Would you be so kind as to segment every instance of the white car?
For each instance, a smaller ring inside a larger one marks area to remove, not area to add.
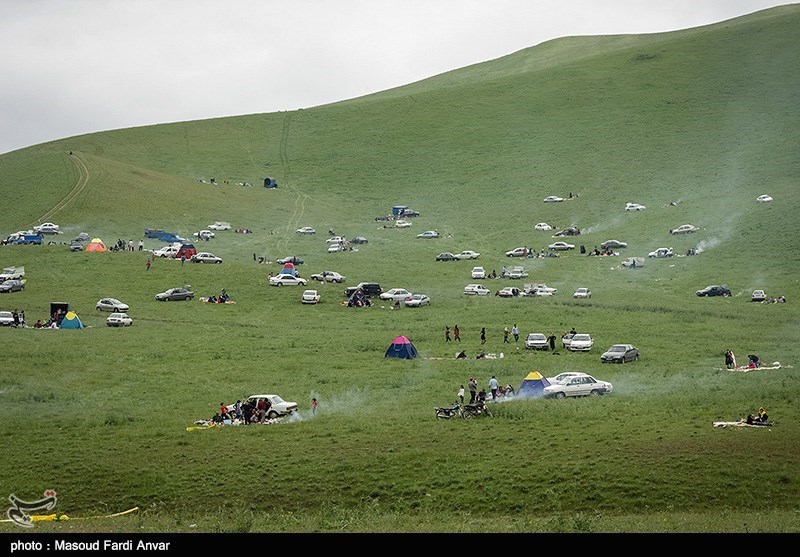
[[[572,351],[589,351],[593,346],[593,339],[590,334],[576,333],[571,337],[570,342],[567,348]]]
[[[533,296],[543,297],[552,296],[557,293],[557,288],[550,287],[543,283],[538,284],[526,284],[524,290],[526,295]]]
[[[523,292],[519,289],[515,287],[509,287],[505,287],[496,292],[497,297],[507,298],[518,297],[524,296]]]
[[[0,311],[0,326],[13,326],[14,320],[13,313],[10,311]]]
[[[229,230],[231,229],[231,225],[227,222],[218,221],[208,226],[208,229],[213,230],[219,231],[224,230]]]
[[[555,242],[549,245],[548,248],[553,251],[565,251],[570,250],[575,248],[575,245],[560,241],[559,242]]]
[[[332,244],[342,244],[346,242],[346,238],[343,236],[334,236],[327,239],[325,243]]]
[[[298,234],[305,235],[311,235],[316,233],[315,229],[311,227],[305,226],[307,227],[302,227],[296,230],[297,235]]]
[[[343,244],[330,244],[328,247],[327,252],[330,253],[335,253],[343,251],[347,250],[346,249]]]
[[[301,300],[303,304],[317,304],[320,300],[320,296],[317,290],[305,290],[302,295]]]
[[[527,256],[529,252],[526,247],[517,247],[504,253],[508,257],[523,257]]]
[[[222,263],[222,259],[208,252],[198,252],[191,257],[189,261],[196,263],[205,263],[220,264]]]
[[[287,285],[296,286],[300,285],[304,286],[307,284],[307,280],[303,278],[294,275],[282,273],[269,277],[269,284],[275,286],[282,286]]]
[[[538,223],[534,226],[535,230],[540,230],[545,231],[554,229],[553,228],[553,227],[547,223]]]
[[[267,418],[274,419],[285,416],[290,415],[298,410],[298,406],[296,402],[288,402],[278,395],[274,394],[260,394],[247,397],[247,401],[256,406],[259,399],[267,399],[271,404],[270,408],[267,413]],[[233,408],[234,404],[228,404],[227,408]]]
[[[628,211],[642,211],[646,209],[646,206],[640,204],[634,203],[627,203],[625,206],[625,210]]]
[[[210,230],[206,229],[202,230],[199,230],[201,231],[194,233],[194,236],[202,240],[207,240],[211,239],[215,237],[215,233]]]
[[[346,277],[337,272],[331,271],[322,271],[324,272],[313,274],[309,277],[312,279],[321,282],[344,283],[346,279]]]
[[[511,270],[507,272],[506,277],[512,279],[520,279],[528,277],[529,273],[521,266],[514,266]]]
[[[569,379],[576,376],[588,375],[584,372],[569,371],[560,373],[556,376],[547,378],[548,382],[551,384],[558,384],[563,383]]]
[[[758,302],[762,302],[766,301],[767,297],[765,291],[760,289],[758,289],[753,291],[751,297],[751,301]]]
[[[467,284],[464,289],[464,294],[469,295],[474,295],[485,296],[489,295],[491,291],[486,287],[480,284]]]
[[[460,253],[455,255],[456,258],[461,260],[476,259],[480,256],[480,254],[476,252],[468,250],[465,250]]]
[[[411,221],[406,221],[401,219],[396,221],[394,226],[397,228],[402,228],[411,227],[412,225]]]
[[[440,237],[440,233],[438,231],[432,230],[428,230],[416,235],[419,238],[438,238]]]
[[[684,224],[674,229],[670,229],[670,233],[675,235],[680,234],[692,233],[701,229],[691,224]]]
[[[379,297],[382,300],[396,300],[403,301],[407,298],[411,298],[413,294],[407,290],[402,288],[394,288],[380,294]]]
[[[408,307],[417,307],[426,306],[430,305],[430,299],[428,295],[422,294],[414,294],[404,300],[404,305]]]
[[[560,197],[553,195],[546,197],[543,201],[547,203],[550,202],[560,202],[564,201],[564,199]]]
[[[673,248],[668,248],[663,247],[655,250],[649,253],[647,257],[654,258],[664,258],[673,256]]]
[[[121,312],[115,312],[110,314],[106,320],[106,324],[111,327],[131,326],[133,322],[132,318],[129,317],[127,313]]]
[[[477,266],[472,269],[471,273],[471,277],[474,279],[485,279],[486,277],[486,273],[484,268],[479,266]]]
[[[537,350],[549,350],[549,344],[547,336],[541,333],[529,333],[524,342],[526,349]]]
[[[113,298],[101,298],[96,304],[96,310],[100,311],[119,312],[127,312],[129,309],[129,305],[122,302],[117,299]]]
[[[771,196],[764,194],[765,195],[761,195],[756,198],[757,202],[764,203],[773,201],[773,199]]]
[[[607,394],[613,392],[613,387],[611,383],[604,381],[600,381],[588,374],[572,376],[561,383],[557,383],[544,387],[543,392],[544,397],[549,398],[563,398],[569,396],[573,397],[582,396],[595,396]]]
[[[573,294],[573,298],[591,298],[591,291],[587,288],[578,288]]]
[[[58,225],[51,223],[44,223],[33,227],[33,230],[41,234],[61,234],[60,228]]]

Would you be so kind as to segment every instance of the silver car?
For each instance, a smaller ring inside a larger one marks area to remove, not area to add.
[[[128,304],[126,304],[117,299],[113,298],[101,298],[96,304],[96,310],[100,311],[119,312],[123,313],[128,311],[130,309]]]
[[[590,375],[585,374],[572,377],[560,383],[555,383],[548,386],[544,387],[543,392],[544,397],[549,398],[558,398],[586,396],[595,396],[607,394],[613,392],[613,387],[611,383],[598,380]]]

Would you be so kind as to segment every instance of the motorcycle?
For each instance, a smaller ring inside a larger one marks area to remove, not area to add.
[[[492,414],[484,401],[478,401],[471,404],[467,404],[460,410],[460,417],[463,419],[469,419],[483,415],[492,417]]]
[[[458,403],[454,403],[449,407],[435,407],[435,414],[437,419],[449,419],[456,416],[460,414],[461,408]]]

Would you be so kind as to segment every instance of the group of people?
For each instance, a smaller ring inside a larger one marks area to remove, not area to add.
[[[232,423],[237,421],[246,425],[257,423],[262,424],[267,422],[269,418],[269,411],[271,407],[271,402],[266,398],[260,398],[254,403],[249,400],[243,402],[239,399],[231,408],[221,402],[218,412],[213,415],[212,422],[218,424]]]
[[[205,300],[210,303],[227,303],[230,297],[225,289],[222,289],[219,296],[211,295]]]
[[[495,376],[492,374],[489,384],[489,389],[494,402],[501,398],[513,396],[515,393],[513,386],[509,384],[504,387],[501,386]],[[471,377],[468,382],[469,402],[466,404],[473,404],[485,402],[487,398],[487,392],[484,388],[478,389],[478,381],[476,377]],[[462,383],[457,393],[457,398],[461,405],[465,405],[465,387]]]
[[[461,342],[461,332],[459,327],[456,323],[452,329],[448,326],[445,326],[445,342],[456,341]],[[515,322],[510,330],[506,325],[503,330],[503,343],[510,343],[509,336],[513,336],[515,342],[518,342],[520,337],[519,328]],[[487,339],[486,328],[482,326],[480,333],[480,344],[485,346]]]
[[[726,349],[725,356],[725,365],[727,369],[733,369],[737,367],[737,363],[734,355],[731,349]],[[753,354],[749,354],[747,367],[750,369],[757,369],[761,367],[762,363],[761,359],[757,355]]]
[[[754,416],[751,412],[747,417],[744,422],[751,425],[767,425],[769,422],[768,415],[764,407],[760,407],[758,412],[758,416]]]

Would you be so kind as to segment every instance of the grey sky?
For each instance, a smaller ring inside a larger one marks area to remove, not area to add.
[[[793,1],[751,0],[414,0],[0,0],[0,34],[3,54],[0,58],[0,153],[78,134],[143,125],[305,108],[356,97],[417,81],[440,73],[500,57],[555,38],[567,36],[653,33],[706,25]]]

